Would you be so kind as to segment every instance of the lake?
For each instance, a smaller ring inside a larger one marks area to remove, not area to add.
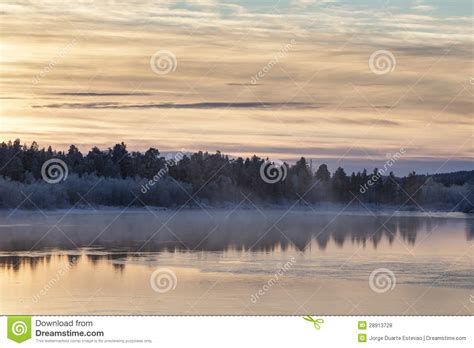
[[[354,211],[300,209],[174,210],[135,209],[131,210],[17,211],[0,211],[0,314],[240,314],[244,315],[271,314],[369,315],[384,314],[472,314],[474,299],[473,243],[474,237],[474,216],[466,214],[404,213]]]

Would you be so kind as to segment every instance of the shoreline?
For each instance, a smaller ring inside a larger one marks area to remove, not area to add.
[[[171,207],[144,206],[138,207],[134,206],[130,207],[118,206],[83,206],[64,208],[55,208],[41,209],[40,211],[52,215],[65,213],[72,214],[90,213],[99,214],[110,214],[114,213],[129,214],[147,212],[196,212],[203,210],[209,212],[220,212],[237,211],[241,212],[250,211],[280,211],[284,212],[288,211],[302,213],[309,212],[320,215],[327,215],[336,214],[341,215],[370,216],[401,216],[443,218],[455,218],[474,219],[474,212],[467,212],[455,211],[438,207],[427,207],[423,210],[419,208],[409,207],[402,209],[393,205],[362,204],[349,204],[326,203],[322,204],[305,205],[279,204],[262,204],[258,205],[246,204],[233,204],[214,206],[201,204],[200,206],[194,205]],[[0,208],[0,214],[4,213],[13,215],[19,213],[28,213],[37,212],[39,209],[17,208]]]

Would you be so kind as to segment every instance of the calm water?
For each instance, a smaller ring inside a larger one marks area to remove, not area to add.
[[[329,212],[271,210],[163,211],[134,210],[122,213],[118,211],[96,211],[50,212],[0,212],[0,314],[38,314],[42,313],[75,314],[370,314],[473,314],[474,294],[474,221],[470,215],[382,214],[376,216],[354,212],[337,215]]]

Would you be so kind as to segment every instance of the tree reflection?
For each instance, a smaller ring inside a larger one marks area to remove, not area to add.
[[[382,216],[331,215],[304,213],[287,214],[282,220],[269,214],[266,218],[251,211],[238,211],[230,215],[220,213],[208,218],[203,218],[199,212],[184,215],[171,221],[164,229],[157,219],[134,215],[126,216],[126,221],[117,220],[112,223],[103,218],[92,220],[86,219],[89,224],[85,224],[84,216],[74,216],[59,230],[51,230],[48,234],[41,233],[51,228],[47,224],[15,225],[3,229],[0,244],[0,268],[17,271],[22,267],[36,268],[41,262],[50,263],[52,253],[44,250],[57,250],[68,256],[69,263],[76,255],[67,253],[78,248],[86,257],[87,261],[94,265],[103,260],[110,260],[117,271],[122,271],[128,258],[146,253],[195,251],[222,252],[232,250],[244,252],[267,252],[284,251],[292,249],[307,253],[313,243],[321,250],[325,250],[330,242],[342,249],[347,243],[363,247],[372,246],[375,250],[385,239],[390,246],[398,238],[409,245],[415,245],[418,232],[431,233],[449,220],[424,218],[413,216],[394,217]],[[466,240],[473,240],[474,230],[472,220],[462,220],[466,225]]]

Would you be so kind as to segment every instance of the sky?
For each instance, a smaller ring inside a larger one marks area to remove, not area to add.
[[[341,165],[349,171],[383,166],[387,160],[401,153],[392,169],[397,175],[413,171],[426,173],[472,170],[474,69],[473,64],[473,18],[471,1],[369,0],[354,1],[320,0],[254,0],[236,1],[188,0],[184,1],[78,0],[73,3],[62,0],[6,0],[1,5],[0,142],[18,138],[28,144],[35,140],[41,147],[50,145],[62,151],[74,143],[85,153],[94,145],[104,149],[124,140],[130,150],[144,150],[153,145],[163,152],[184,151],[219,151],[234,156],[258,156],[291,162],[303,155],[317,164],[328,163],[331,170]]]

